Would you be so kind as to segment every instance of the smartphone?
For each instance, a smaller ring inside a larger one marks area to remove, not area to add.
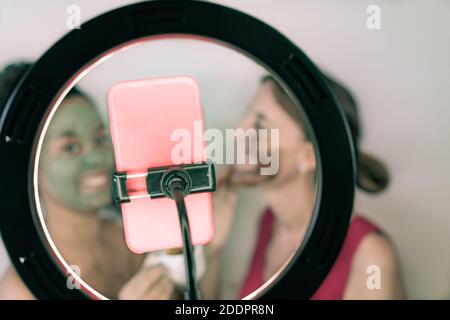
[[[201,122],[201,137],[204,133],[203,116],[199,86],[193,78],[181,76],[179,77],[157,78],[120,82],[111,88],[108,95],[108,106],[111,136],[113,144],[117,172],[123,172],[135,178],[126,180],[127,191],[130,196],[146,194],[146,182],[144,173],[150,168],[162,167],[181,164],[174,161],[172,153],[173,149],[180,146],[180,140],[174,139],[174,132],[183,132],[186,139],[190,137],[190,151],[183,155],[184,164],[205,162],[205,152],[199,152],[198,148],[205,149],[204,141],[194,143],[195,134],[199,134],[198,129]],[[121,204],[121,208],[126,242],[129,249],[138,254],[173,248],[179,248],[183,246],[178,214],[174,200],[167,198],[159,198],[141,197]],[[210,241],[214,232],[214,221],[211,192],[188,194],[185,200],[193,245],[204,245]]]

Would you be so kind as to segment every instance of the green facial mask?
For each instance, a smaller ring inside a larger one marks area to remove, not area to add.
[[[101,119],[94,106],[86,99],[80,96],[72,96],[63,101],[50,123],[43,144],[39,169],[40,178],[44,185],[40,191],[45,192],[64,205],[71,208],[81,210],[89,210],[98,209],[111,203],[111,179],[113,164],[113,157],[112,146],[109,139],[105,134]]]

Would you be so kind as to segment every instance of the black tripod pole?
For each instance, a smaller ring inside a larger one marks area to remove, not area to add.
[[[196,265],[193,245],[192,245],[190,228],[183,193],[184,185],[182,180],[175,179],[171,181],[169,188],[171,191],[173,199],[175,200],[178,212],[182,235],[183,241],[183,249],[185,264],[185,268],[187,283],[185,293],[185,300],[200,300],[200,292],[197,281],[196,272]]]

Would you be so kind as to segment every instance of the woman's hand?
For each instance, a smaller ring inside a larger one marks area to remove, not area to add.
[[[228,168],[216,176],[216,191],[213,195],[213,201],[215,220],[215,232],[213,238],[206,248],[209,253],[215,254],[221,251],[225,245],[230,232],[235,213],[237,196],[236,192],[232,187],[230,182],[231,170],[232,169]]]
[[[176,299],[177,293],[175,286],[171,279],[168,276],[164,267],[157,265],[143,268],[128,281],[121,289],[118,296],[120,300],[165,300]]]
[[[220,271],[220,255],[227,241],[231,228],[235,213],[237,196],[236,191],[232,188],[230,180],[231,174],[231,167],[219,173],[216,178],[216,191],[213,195],[213,201],[215,220],[215,230],[213,239],[205,247],[206,267],[206,271],[199,283],[202,294],[205,299],[217,299],[219,294]]]

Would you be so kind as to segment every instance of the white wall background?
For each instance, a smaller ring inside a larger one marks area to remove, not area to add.
[[[361,212],[380,224],[394,239],[400,256],[406,287],[410,298],[450,298],[450,218],[448,201],[450,193],[449,153],[450,85],[450,2],[442,0],[374,0],[370,1],[360,0],[224,0],[215,2],[229,5],[256,16],[273,25],[293,40],[321,67],[347,84],[353,91],[360,105],[364,128],[363,148],[386,161],[393,175],[392,183],[388,191],[377,197],[372,197],[359,193],[356,202],[356,211]],[[69,4],[79,4],[83,21],[105,11],[134,1],[116,0],[88,1],[89,0],[51,1],[0,0],[0,65],[19,59],[35,60],[55,41],[67,32],[66,21],[66,9]],[[220,90],[238,77],[248,86],[241,88],[242,98],[250,97],[255,85],[254,81],[261,70],[250,65],[243,59],[233,58],[239,68],[231,69],[229,64],[211,60],[206,61],[191,56],[189,62],[195,67],[203,87],[219,96]],[[381,7],[382,30],[371,31],[366,28],[366,9],[371,3]],[[214,83],[211,74],[211,64],[229,77],[227,83]],[[86,79],[85,85],[94,91],[108,85],[108,74],[105,70],[103,83]],[[0,253],[0,274],[9,261],[2,247]],[[221,112],[224,123],[233,120],[229,112]],[[221,97],[229,104],[233,101],[224,92]],[[232,292],[236,284],[231,283],[227,291]]]

